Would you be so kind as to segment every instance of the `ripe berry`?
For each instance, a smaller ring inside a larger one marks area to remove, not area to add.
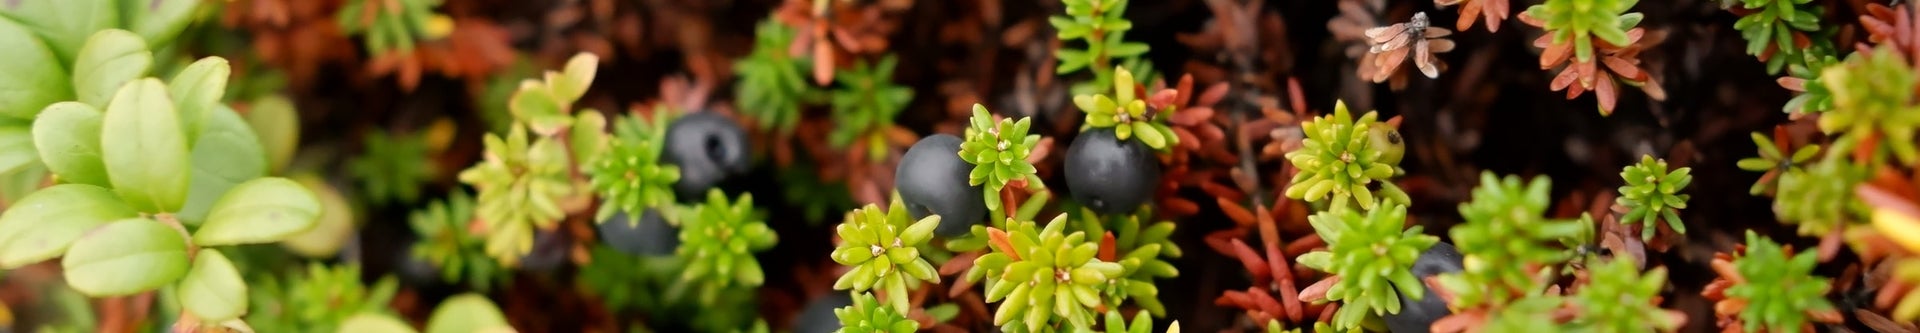
[[[941,222],[934,232],[937,236],[954,236],[967,233],[973,225],[983,222],[987,212],[981,186],[969,185],[968,176],[973,166],[959,157],[961,138],[946,134],[936,134],[922,139],[913,145],[901,158],[896,171],[896,189],[915,220],[932,214],[941,216]]]
[[[642,256],[671,256],[679,245],[678,229],[666,223],[656,210],[647,209],[637,221],[631,220],[628,214],[623,213],[617,214],[605,221],[601,221],[597,227],[599,236],[609,247],[627,254]]]
[[[1073,199],[1101,214],[1117,214],[1131,212],[1151,198],[1160,176],[1160,167],[1152,149],[1137,140],[1118,140],[1110,127],[1082,132],[1074,141],[1067,151],[1065,158],[1066,181]]]
[[[680,179],[674,186],[677,197],[683,200],[698,200],[709,189],[732,175],[745,172],[750,165],[748,140],[743,129],[731,119],[709,112],[695,112],[676,119],[667,130],[663,157],[665,162],[679,166],[681,172]]]
[[[807,304],[800,312],[793,327],[793,333],[830,333],[839,331],[842,325],[834,310],[853,305],[852,297],[847,292],[832,292],[822,297],[815,299]]]
[[[1400,295],[1401,309],[1399,313],[1383,316],[1390,330],[1397,333],[1414,332],[1429,332],[1431,324],[1438,319],[1451,314],[1444,300],[1435,294],[1431,287],[1423,286],[1424,296],[1420,301],[1409,300],[1406,294]],[[1412,273],[1422,281],[1439,274],[1463,271],[1463,257],[1451,243],[1438,242],[1422,253],[1411,269]]]

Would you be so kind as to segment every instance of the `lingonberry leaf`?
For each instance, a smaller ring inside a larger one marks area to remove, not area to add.
[[[41,189],[15,202],[0,214],[0,268],[11,269],[57,257],[89,230],[110,222],[139,215],[110,190],[97,186],[81,184],[64,184]]]
[[[92,34],[78,53],[73,64],[72,82],[77,100],[90,105],[99,106],[106,105],[121,85],[138,78],[145,77],[153,64],[153,57],[146,42],[134,33],[125,30],[111,29]]]
[[[32,139],[41,160],[62,182],[95,185],[103,187],[111,186],[102,159],[101,134],[104,114],[95,107],[80,102],[62,102],[48,106],[34,121],[32,129]]]
[[[145,218],[134,218],[116,221],[89,231],[86,235],[74,242],[62,260],[63,274],[67,282],[73,289],[89,296],[102,297],[129,295],[162,287],[177,280],[185,274],[188,268],[188,244],[181,233],[161,222]]]
[[[181,129],[179,115],[167,94],[165,85],[156,79],[149,78],[131,82],[120,88],[106,110],[102,130],[102,153],[108,175],[114,189],[131,205],[142,212],[161,213],[178,211],[186,201],[190,184],[188,141]]]
[[[319,216],[322,208],[316,196],[300,184],[284,178],[271,177],[252,180],[236,186],[220,198],[213,206],[207,220],[194,235],[194,242],[201,246],[232,245],[274,242],[312,227]]]
[[[238,270],[220,251],[213,249],[203,249],[196,254],[191,268],[179,282],[178,291],[181,303],[187,313],[205,322],[217,322],[237,318],[248,310],[248,286],[242,279]]]

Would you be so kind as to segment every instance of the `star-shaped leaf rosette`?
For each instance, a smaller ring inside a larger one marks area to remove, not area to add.
[[[850,290],[857,293],[877,289],[884,293],[886,303],[902,314],[910,311],[908,297],[911,290],[917,288],[921,281],[938,284],[940,280],[935,268],[921,254],[918,248],[930,240],[941,219],[939,215],[930,215],[917,221],[911,220],[898,195],[884,213],[878,206],[870,205],[847,213],[845,220],[835,228],[841,242],[830,257],[836,262],[853,268],[840,277],[833,286],[835,290]]]
[[[1082,130],[1098,128],[1113,128],[1115,136],[1121,140],[1137,138],[1148,146],[1158,150],[1164,150],[1180,141],[1166,121],[1166,116],[1175,111],[1171,101],[1177,91],[1166,89],[1154,94],[1153,98],[1139,98],[1141,86],[1135,82],[1133,75],[1123,67],[1116,67],[1112,96],[1101,94],[1077,95],[1074,99],[1075,105],[1086,114]]]
[[[1028,134],[1031,127],[1031,118],[1023,117],[1016,121],[1012,119],[1000,119],[996,121],[984,106],[976,104],[959,154],[962,159],[974,166],[968,177],[970,185],[984,185],[984,200],[990,211],[1000,212],[1004,209],[1000,190],[1011,184],[1044,188],[1044,184],[1036,177],[1037,168],[1027,160],[1033,148],[1039,144],[1041,136]]]

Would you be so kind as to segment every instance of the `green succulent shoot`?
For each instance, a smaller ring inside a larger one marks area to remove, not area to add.
[[[672,185],[679,180],[680,170],[677,166],[662,162],[661,155],[664,145],[667,119],[660,119],[671,112],[655,112],[655,118],[651,119],[636,115],[623,116],[615,120],[614,137],[608,141],[608,145],[595,161],[591,172],[590,185],[597,196],[605,200],[597,211],[595,220],[604,223],[622,211],[634,219],[625,222],[638,225],[637,217],[647,209],[660,209],[671,206],[676,200]]]
[[[434,176],[433,165],[428,158],[427,147],[421,135],[399,135],[391,136],[381,131],[369,131],[363,139],[363,153],[352,160],[349,166],[350,171],[359,181],[365,195],[375,203],[411,203],[419,198],[421,185]]]
[[[1086,115],[1082,130],[1090,128],[1113,128],[1117,138],[1121,140],[1136,138],[1150,147],[1161,150],[1178,143],[1178,138],[1167,124],[1163,115],[1173,110],[1150,110],[1143,96],[1136,96],[1139,88],[1132,74],[1124,68],[1116,67],[1114,71],[1113,97],[1103,94],[1087,94],[1075,96],[1073,102]]]
[[[1845,225],[1865,222],[1869,207],[1854,194],[1854,188],[1868,179],[1872,173],[1868,166],[1853,164],[1848,159],[1835,156],[1838,152],[1829,150],[1826,157],[1802,170],[1790,170],[1779,177],[1779,188],[1773,208],[1776,215],[1782,222],[1798,225],[1798,234],[1812,236],[1823,236]]]
[[[580,266],[576,279],[577,290],[585,294],[595,295],[599,302],[617,313],[628,313],[632,311],[669,316],[667,305],[672,304],[667,297],[679,276],[680,268],[684,266],[677,258],[666,256],[651,257],[628,254],[605,244],[595,244],[590,250],[591,260]]]
[[[1286,154],[1288,161],[1301,172],[1291,179],[1285,193],[1287,197],[1315,202],[1331,201],[1334,211],[1346,207],[1349,201],[1357,202],[1362,209],[1373,209],[1377,200],[1369,185],[1379,181],[1381,194],[1389,202],[1407,206],[1411,201],[1407,194],[1387,179],[1399,173],[1397,164],[1405,149],[1389,126],[1378,122],[1376,112],[1369,112],[1357,119],[1352,117],[1343,102],[1337,102],[1333,115],[1319,116],[1301,125],[1306,137],[1300,149]],[[1386,140],[1375,133],[1390,133]]]
[[[1733,25],[1747,41],[1746,52],[1751,55],[1764,56],[1771,47],[1774,52],[1768,60],[1769,73],[1778,73],[1785,63],[1799,63],[1799,59],[1805,57],[1802,53],[1814,49],[1795,44],[1795,35],[1818,32],[1821,28],[1819,18],[1823,11],[1821,7],[1811,3],[1811,0],[1738,0],[1740,8],[1755,11],[1742,17]]]
[[[1568,301],[1566,297],[1543,294],[1518,299],[1496,310],[1481,328],[1481,332],[1490,333],[1556,333],[1574,331],[1579,331],[1567,324],[1559,322],[1555,317],[1555,312],[1563,308]]]
[[[1592,226],[1578,219],[1570,220],[1548,219],[1543,216],[1550,203],[1550,178],[1536,177],[1523,183],[1518,175],[1496,178],[1492,172],[1483,172],[1480,185],[1472,191],[1472,200],[1459,206],[1460,213],[1465,222],[1449,229],[1454,244],[1464,256],[1462,272],[1439,275],[1439,284],[1454,294],[1456,306],[1468,308],[1484,305],[1503,306],[1517,296],[1534,294],[1544,289],[1554,266],[1571,258],[1573,254],[1560,245],[1581,235]]]
[[[1792,152],[1790,156],[1783,151],[1786,146],[1785,138],[1771,138],[1758,132],[1752,132],[1750,136],[1758,148],[1759,157],[1751,157],[1742,159],[1737,162],[1737,166],[1742,170],[1765,173],[1750,189],[1750,194],[1755,195],[1769,194],[1774,192],[1782,176],[1787,173],[1802,171],[1801,166],[1807,163],[1817,156],[1820,149],[1820,145],[1808,145]]]
[[[1143,223],[1141,218],[1154,216],[1150,211],[1136,214],[1101,217],[1089,209],[1082,207],[1078,215],[1076,228],[1090,235],[1108,235],[1113,237],[1113,253],[1116,258],[1102,258],[1122,264],[1123,271],[1120,277],[1113,279],[1103,292],[1108,304],[1120,304],[1127,300],[1131,300],[1140,307],[1155,316],[1165,316],[1164,306],[1158,299],[1158,290],[1154,280],[1178,277],[1179,272],[1168,260],[1182,256],[1182,251],[1170,237],[1175,230],[1175,223],[1168,221]]]
[[[835,333],[907,333],[916,332],[920,325],[917,321],[907,318],[898,306],[890,307],[881,305],[871,293],[863,292],[854,292],[852,297],[853,301],[851,305],[833,310],[834,314],[839,320],[842,327]]]
[[[681,275],[682,281],[708,281],[703,299],[711,299],[720,289],[734,285],[758,286],[764,282],[764,273],[753,254],[774,247],[778,236],[768,227],[755,210],[751,194],[743,194],[731,203],[719,189],[709,189],[706,202],[695,206],[690,219],[683,219],[679,237],[682,243],[675,254],[688,265]]]
[[[530,143],[525,128],[515,126],[505,138],[489,133],[485,138],[486,153],[483,161],[459,174],[459,179],[478,190],[477,215],[485,227],[486,252],[504,264],[515,265],[521,255],[531,251],[535,228],[553,228],[564,215],[559,202],[573,191],[565,147],[552,140],[540,140]]]
[[[969,185],[984,185],[984,199],[987,207],[993,211],[1000,211],[1002,207],[1000,192],[1010,182],[1024,182],[1029,186],[1045,186],[1035,176],[1037,169],[1027,160],[1032,148],[1039,144],[1040,135],[1030,134],[1031,118],[1022,117],[1018,121],[1003,118],[996,123],[984,105],[975,104],[969,127],[966,132],[959,154],[961,158],[974,166],[969,175]]]
[[[392,314],[388,304],[398,290],[398,281],[391,276],[382,276],[371,286],[361,283],[362,269],[358,264],[345,264],[330,266],[319,263],[309,263],[303,275],[290,276],[285,279],[267,278],[260,287],[249,289],[254,300],[246,321],[257,331],[331,333],[353,316],[366,313]]]
[[[348,35],[366,34],[364,42],[366,48],[376,54],[386,53],[390,50],[409,52],[415,47],[416,39],[438,39],[450,34],[453,28],[453,21],[445,15],[434,13],[433,7],[438,6],[442,0],[350,0],[341,7],[336,15],[338,26]]]
[[[797,125],[803,105],[818,97],[803,73],[809,66],[806,58],[790,56],[789,51],[797,33],[793,29],[774,20],[764,20],[756,26],[754,50],[736,64],[736,71],[741,79],[735,86],[735,93],[741,110],[755,119],[757,127],[763,129],[773,129],[777,133],[791,133]]]
[[[433,203],[411,213],[409,223],[412,229],[421,239],[412,246],[411,255],[432,264],[439,270],[443,282],[464,282],[470,287],[477,290],[489,290],[496,281],[505,277],[497,262],[488,257],[484,249],[486,240],[478,235],[468,232],[468,228],[474,221],[474,202],[465,190],[455,190],[448,198]]]
[[[1066,16],[1049,16],[1049,23],[1057,32],[1057,38],[1062,41],[1079,40],[1084,46],[1063,46],[1054,52],[1059,64],[1056,68],[1056,74],[1064,74],[1086,69],[1091,70],[1096,78],[1092,81],[1074,84],[1070,89],[1073,94],[1089,94],[1109,89],[1114,85],[1116,73],[1106,70],[1114,67],[1116,59],[1131,60],[1145,54],[1150,49],[1146,43],[1125,41],[1124,34],[1132,28],[1132,23],[1124,17],[1129,0],[1064,0]]]
[[[1764,329],[1775,332],[1798,331],[1809,322],[1809,313],[1831,311],[1836,308],[1825,297],[1829,289],[1829,280],[1812,274],[1817,258],[1814,252],[1790,254],[1779,244],[1748,229],[1745,252],[1734,259],[1733,264],[1745,283],[1738,283],[1725,290],[1725,295],[1730,298],[1746,300],[1746,304],[1739,314],[1746,331],[1752,332]]]
[[[1873,151],[1873,164],[1884,163],[1890,153],[1904,165],[1913,165],[1920,156],[1914,142],[1916,128],[1920,128],[1920,107],[1916,107],[1913,92],[1920,80],[1900,52],[1891,47],[1882,46],[1870,53],[1860,52],[1849,56],[1845,62],[1837,66],[1829,66],[1821,73],[1821,81],[1833,95],[1833,109],[1818,119],[1818,128],[1830,135],[1837,136],[1832,146],[1833,150],[1850,151],[1870,138],[1877,136],[1878,147]]]
[[[1826,85],[1820,76],[1824,69],[1838,63],[1838,59],[1834,56],[1829,54],[1816,57],[1809,55],[1804,64],[1792,64],[1787,67],[1791,79],[1782,78],[1782,83],[1793,82],[1798,84],[1799,94],[1784,104],[1782,110],[1788,113],[1815,113],[1827,111],[1833,108],[1833,93]]]
[[[1057,216],[1042,229],[1031,221],[1009,221],[1006,230],[989,228],[991,252],[976,258],[967,276],[985,276],[988,303],[1000,303],[992,321],[1004,330],[1012,332],[1038,332],[1046,328],[1058,328],[1062,330],[1092,329],[1096,310],[1105,306],[1100,292],[1111,280],[1120,277],[1125,269],[1121,264],[1098,260],[1099,245],[1084,232],[1066,233],[1066,214]],[[1064,322],[1068,328],[1057,326]]]
[[[1663,267],[1656,267],[1642,275],[1636,263],[1628,259],[1616,259],[1588,267],[1589,283],[1577,290],[1570,300],[1581,310],[1574,323],[1593,332],[1670,332],[1679,329],[1681,317],[1671,316],[1668,311],[1657,306],[1658,296],[1667,283],[1667,270]]]
[[[1120,311],[1111,310],[1105,312],[1104,319],[1104,328],[1103,332],[1110,333],[1150,333],[1154,326],[1152,318],[1147,312],[1137,312],[1129,322]],[[1177,321],[1172,324],[1167,332],[1178,333],[1179,326]]]
[[[1579,62],[1590,62],[1594,60],[1593,55],[1594,49],[1593,40],[1597,38],[1612,45],[1627,45],[1630,40],[1627,32],[1639,23],[1644,16],[1640,13],[1627,13],[1639,0],[1547,0],[1542,3],[1529,7],[1523,14],[1543,22],[1543,29],[1553,36],[1552,43],[1560,45],[1573,42],[1575,55]]]
[[[835,228],[841,242],[831,254],[833,261],[853,268],[835,282],[834,289],[863,293],[873,289],[881,289],[887,298],[887,303],[902,313],[910,311],[908,297],[911,290],[917,288],[921,282],[936,283],[940,281],[935,267],[922,257],[919,248],[931,239],[933,230],[940,224],[940,216],[930,215],[917,221],[912,221],[897,194],[885,213],[873,204],[847,213],[845,220]]]
[[[1327,249],[1304,254],[1296,259],[1300,264],[1334,275],[1338,280],[1325,292],[1328,300],[1344,302],[1333,316],[1334,327],[1342,329],[1355,328],[1370,314],[1381,315],[1398,313],[1401,309],[1399,294],[1404,292],[1408,299],[1418,300],[1424,297],[1424,285],[1411,271],[1411,267],[1424,251],[1439,241],[1437,237],[1423,234],[1420,226],[1406,227],[1406,206],[1394,203],[1382,203],[1382,208],[1364,212],[1352,210],[1337,210],[1323,211],[1310,217],[1309,221],[1318,235],[1327,242]]]
[[[832,93],[831,104],[835,129],[828,135],[829,143],[835,147],[844,148],[858,144],[866,151],[869,161],[883,161],[889,152],[888,133],[896,117],[911,101],[914,95],[912,88],[894,84],[892,80],[897,61],[891,54],[882,58],[876,66],[860,59],[851,70],[842,71],[834,76],[844,87]]]
[[[1668,226],[1678,233],[1685,234],[1686,230],[1683,222],[1677,214],[1679,210],[1687,207],[1686,203],[1690,195],[1677,193],[1691,183],[1690,168],[1680,168],[1670,171],[1665,160],[1657,160],[1650,156],[1644,156],[1640,163],[1624,168],[1620,175],[1627,184],[1618,188],[1620,195],[1615,202],[1630,209],[1620,220],[1627,223],[1639,223],[1642,227],[1642,238],[1650,240],[1657,229],[1656,220],[1664,220]]]

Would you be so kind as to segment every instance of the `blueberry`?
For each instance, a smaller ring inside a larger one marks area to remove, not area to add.
[[[748,139],[744,130],[731,119],[709,112],[696,112],[679,117],[669,125],[665,138],[664,161],[678,166],[681,172],[680,179],[674,186],[677,196],[684,201],[705,198],[704,192],[732,175],[745,172],[749,166],[749,154]]]
[[[545,272],[554,270],[565,264],[567,258],[569,243],[565,234],[556,230],[541,230],[536,232],[531,252],[522,255],[517,266],[522,270],[536,272]]]
[[[982,187],[969,185],[968,176],[974,166],[959,158],[961,138],[946,134],[937,134],[920,139],[902,157],[896,169],[896,188],[902,200],[916,220],[933,213],[941,216],[941,224],[935,229],[936,234],[945,237],[955,236],[967,233],[971,227],[984,221],[987,211],[982,192]]]
[[[1431,287],[1422,286],[1425,293],[1420,301],[1412,301],[1405,295],[1400,295],[1401,309],[1399,313],[1386,315],[1384,318],[1391,332],[1399,333],[1418,332],[1429,332],[1432,322],[1451,314],[1445,302],[1432,291]],[[1421,254],[1411,269],[1412,273],[1423,281],[1427,278],[1439,274],[1463,271],[1463,257],[1454,246],[1445,242],[1438,242]]]
[[[656,210],[648,209],[641,216],[636,225],[624,212],[598,224],[598,234],[602,241],[612,248],[627,254],[642,256],[665,256],[672,255],[680,242],[677,228],[666,223]]]
[[[827,295],[809,302],[799,314],[792,329],[793,333],[828,333],[835,332],[841,328],[841,323],[833,310],[853,305],[853,301],[850,295],[844,292],[832,292]]]
[[[1152,149],[1137,140],[1119,140],[1110,127],[1085,131],[1078,135],[1065,154],[1065,165],[1067,185],[1074,200],[1101,214],[1120,214],[1130,212],[1138,208],[1153,196],[1160,174],[1160,167]]]

